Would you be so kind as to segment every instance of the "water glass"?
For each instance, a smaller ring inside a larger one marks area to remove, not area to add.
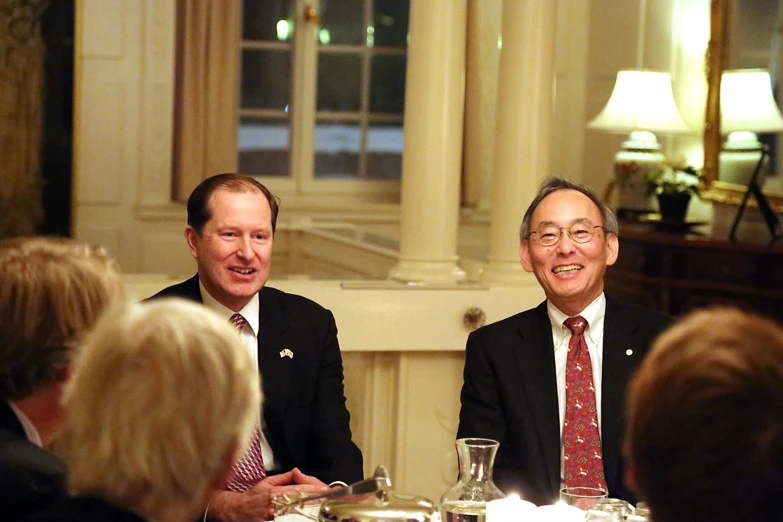
[[[560,500],[569,506],[573,506],[583,510],[587,510],[591,508],[597,503],[599,499],[607,497],[607,492],[601,488],[579,487],[571,487],[560,489]]]
[[[624,522],[624,518],[619,511],[615,510],[609,511],[601,509],[588,509],[585,518],[585,522]]]
[[[605,511],[616,511],[620,513],[623,518],[634,512],[631,504],[624,500],[615,498],[602,498],[597,500],[596,504],[593,509],[597,509]]]

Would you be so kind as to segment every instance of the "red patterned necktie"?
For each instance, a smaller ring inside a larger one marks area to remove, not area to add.
[[[563,324],[573,333],[569,342],[566,369],[566,412],[563,430],[564,465],[564,487],[589,487],[606,489],[602,458],[602,450],[598,422],[592,368],[589,351],[584,335],[587,322],[582,316],[568,318]]]
[[[245,453],[241,459],[237,460],[232,468],[227,482],[226,489],[235,492],[243,492],[251,488],[261,481],[266,475],[260,443],[260,432],[257,427],[253,433]],[[241,332],[246,323],[245,318],[239,314],[235,314],[230,318],[230,322]]]

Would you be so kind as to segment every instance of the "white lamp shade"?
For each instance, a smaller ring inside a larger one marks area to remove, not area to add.
[[[673,97],[670,74],[665,72],[631,70],[618,72],[615,86],[608,102],[601,112],[588,124],[588,128],[620,133],[628,133],[634,131],[642,131],[683,134],[693,132],[680,115]]]
[[[779,132],[783,130],[783,117],[773,97],[769,72],[761,69],[723,71],[721,86],[721,133],[726,134],[738,131],[747,131],[759,133],[770,132]]]

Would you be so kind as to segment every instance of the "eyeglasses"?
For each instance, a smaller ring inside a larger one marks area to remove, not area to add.
[[[531,233],[530,235],[536,234],[538,243],[544,246],[552,246],[558,243],[562,236],[562,231],[566,230],[567,234],[574,242],[582,244],[587,243],[594,237],[596,228],[604,228],[600,225],[593,225],[589,222],[577,222],[568,227],[559,227],[552,225],[546,225]]]

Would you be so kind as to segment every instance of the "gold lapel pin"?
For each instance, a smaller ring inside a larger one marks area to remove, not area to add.
[[[280,352],[280,356],[281,358],[288,357],[292,359],[293,359],[294,355],[292,351],[291,350],[286,348],[281,351]]]

